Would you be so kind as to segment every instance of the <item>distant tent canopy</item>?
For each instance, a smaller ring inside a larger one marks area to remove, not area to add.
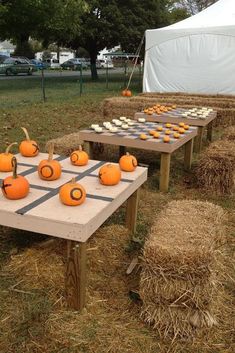
[[[144,70],[143,87],[144,92],[183,92],[196,93],[219,94],[235,94],[235,0],[220,0],[198,14],[170,26],[159,29],[149,30],[146,31],[146,41]]]

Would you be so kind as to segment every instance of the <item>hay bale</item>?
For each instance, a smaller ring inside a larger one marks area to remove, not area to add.
[[[235,125],[233,126],[232,126],[228,128],[225,130],[223,135],[222,138],[229,141],[234,141],[235,143]]]
[[[214,307],[217,302],[219,287],[216,276],[217,266],[217,250],[224,238],[224,229],[222,225],[225,218],[225,214],[222,208],[207,202],[185,200],[171,202],[152,227],[150,235],[144,247],[143,262],[140,285],[140,293],[143,303],[141,315],[147,323],[151,324],[162,336],[183,337],[191,335],[199,329],[211,327],[216,321]]]
[[[79,133],[74,133],[66,135],[65,135],[59,138],[53,139],[48,141],[45,147],[47,151],[49,144],[53,143],[54,145],[54,153],[68,156],[73,151],[77,149],[81,143],[80,139],[79,138]]]
[[[230,194],[233,192],[235,177],[235,142],[226,140],[218,140],[211,144],[207,149],[204,154],[199,161],[196,171],[197,180],[198,186],[212,193],[221,195],[226,194]]]

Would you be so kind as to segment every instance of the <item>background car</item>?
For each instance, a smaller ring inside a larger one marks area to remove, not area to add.
[[[82,69],[84,69],[88,68],[88,66],[84,59],[83,61],[82,58],[74,58],[66,61],[60,66],[64,69],[79,70],[82,66]]]
[[[30,62],[27,58],[17,57],[12,57],[5,59],[0,65],[0,74],[12,75],[16,75],[19,73],[25,73],[29,75],[32,75],[33,72],[37,70],[36,66]]]
[[[111,60],[99,59],[101,60],[97,60],[96,63],[96,67],[99,68],[107,68],[111,69],[114,68],[113,62]]]
[[[40,60],[34,59],[32,59],[31,62],[34,66],[35,65],[37,69],[42,70],[42,69],[46,69],[50,66],[48,64]]]
[[[6,59],[9,57],[3,54],[0,54],[0,63],[1,63]]]

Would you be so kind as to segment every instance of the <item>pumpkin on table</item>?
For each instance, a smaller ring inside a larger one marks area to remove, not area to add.
[[[23,176],[19,175],[17,175],[17,161],[15,157],[12,158],[13,171],[13,175],[5,178],[2,183],[2,187],[1,187],[3,195],[7,198],[12,200],[16,200],[21,199],[27,196],[30,188],[28,180]]]
[[[137,164],[137,159],[132,155],[130,155],[127,151],[126,155],[123,155],[120,159],[119,161],[120,169],[127,172],[132,172],[136,169],[138,162]]]
[[[19,150],[22,156],[27,157],[32,157],[37,156],[39,152],[39,148],[37,142],[33,140],[30,139],[28,132],[26,128],[22,127],[23,132],[24,131],[26,138],[26,140],[24,140],[20,143],[19,148]]]
[[[75,151],[72,152],[70,156],[70,160],[72,164],[78,166],[82,166],[87,165],[89,157],[87,153],[86,152],[82,150],[82,146],[80,145],[79,144],[79,149]]]
[[[61,175],[61,167],[60,163],[56,160],[53,160],[54,144],[51,144],[50,143],[48,153],[49,151],[48,159],[43,160],[39,163],[38,168],[38,174],[40,178],[44,180],[51,181],[59,179]]]
[[[115,185],[119,183],[121,178],[121,172],[119,167],[115,165],[108,163],[101,167],[99,171],[99,175],[98,175],[100,183],[104,185],[111,186]]]
[[[59,195],[60,201],[64,204],[70,206],[75,206],[80,205],[85,201],[86,197],[86,192],[83,186],[75,181],[74,177],[70,182],[65,184],[60,188]]]
[[[13,166],[12,159],[14,156],[13,154],[9,152],[12,146],[17,144],[17,142],[13,142],[15,143],[11,143],[6,149],[6,151],[0,154],[0,172],[9,172],[13,170]]]

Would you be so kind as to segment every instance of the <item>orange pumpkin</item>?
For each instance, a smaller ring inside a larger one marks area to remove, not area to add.
[[[184,125],[184,122],[180,122],[179,125],[179,127],[184,127],[185,123]]]
[[[176,132],[175,132],[173,136],[175,136],[173,137],[177,139],[180,138],[180,134]]]
[[[160,137],[160,133],[156,131],[155,132],[153,136],[155,138],[159,138]]]
[[[101,167],[99,171],[99,180],[101,184],[109,186],[115,185],[119,183],[121,178],[121,172],[119,167],[115,165],[109,163]]]
[[[71,153],[70,158],[72,164],[78,166],[82,166],[87,165],[89,157],[87,153],[86,152],[82,150],[82,146],[80,145],[79,144],[79,149]]]
[[[184,129],[187,130],[189,129],[189,125],[184,125]]]
[[[173,126],[173,130],[176,131],[180,130],[179,129],[179,127],[177,126]]]
[[[9,176],[4,179],[2,183],[2,187],[1,187],[3,195],[7,198],[12,200],[16,200],[21,199],[27,196],[30,188],[29,183],[25,177],[20,175],[17,175],[17,161],[15,157],[12,158],[13,172],[13,176]]]
[[[26,140],[22,141],[19,146],[19,150],[22,156],[29,157],[33,157],[39,154],[39,149],[38,145],[36,141],[30,139],[28,132],[26,128],[22,127],[22,129],[24,132],[26,136]]]
[[[167,123],[164,125],[168,128],[171,128],[172,126],[172,124],[171,123]]]
[[[147,138],[147,136],[146,135],[142,133],[142,135],[141,133],[139,137],[141,138],[139,139],[146,140]]]
[[[67,183],[62,186],[61,187],[59,191],[59,197],[61,202],[66,205],[71,206],[75,206],[80,205],[85,201],[86,197],[86,192],[83,186],[75,181],[75,177],[70,181],[72,182]]]
[[[173,132],[170,130],[165,130],[165,134],[168,135],[169,135]]]
[[[150,129],[149,134],[153,136],[154,135],[156,131],[155,130],[151,130]]]
[[[41,179],[51,181],[59,179],[61,175],[61,167],[60,163],[56,160],[53,160],[54,143],[49,146],[49,155],[47,160],[43,160],[39,163],[38,168],[38,174]]]
[[[5,152],[0,154],[0,172],[9,172],[13,170],[12,158],[15,156],[9,152],[12,146],[17,144],[18,143],[14,142],[7,147]]]
[[[185,129],[183,128],[179,128],[179,130],[178,130],[180,134],[184,134],[185,133]]]
[[[162,131],[164,129],[162,128],[164,127],[161,126],[157,127],[157,129],[158,131]]]
[[[164,143],[169,143],[170,141],[170,137],[168,136],[164,136],[163,139]]]
[[[127,151],[126,155],[122,156],[119,161],[120,169],[127,172],[131,172],[135,170],[137,166],[137,159],[132,155],[130,155]]]
[[[122,91],[122,96],[131,97],[132,96],[132,92],[130,90],[126,89]]]

